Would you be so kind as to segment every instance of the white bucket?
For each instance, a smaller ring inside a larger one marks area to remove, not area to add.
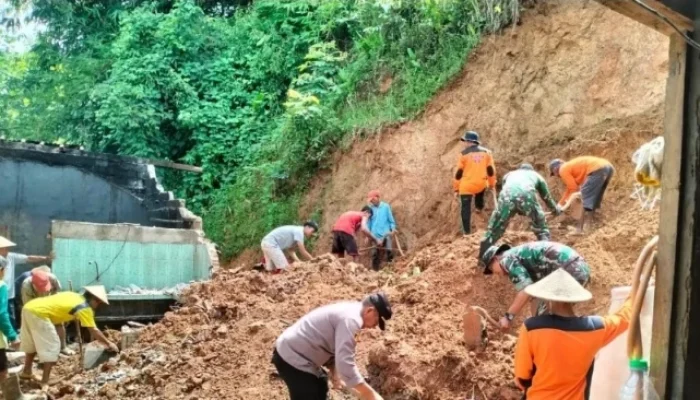
[[[627,342],[628,332],[626,331],[598,352],[596,358],[590,393],[590,399],[614,399],[618,398],[620,390],[625,383],[629,375],[629,371],[627,355]],[[640,316],[640,323],[642,338],[644,359],[649,360],[650,354],[653,312],[654,287],[648,287]],[[611,292],[611,304],[608,314],[613,314],[619,310],[631,290],[630,286],[614,288]]]

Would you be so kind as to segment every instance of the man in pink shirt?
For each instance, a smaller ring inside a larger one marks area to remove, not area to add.
[[[372,235],[368,227],[368,221],[372,214],[372,209],[368,206],[364,206],[360,212],[352,211],[344,213],[340,216],[332,228],[333,240],[331,253],[342,259],[346,254],[351,257],[356,261],[358,256],[358,249],[355,237],[355,233],[361,230],[379,245],[383,242]]]

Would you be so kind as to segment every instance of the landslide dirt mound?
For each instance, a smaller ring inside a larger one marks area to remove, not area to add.
[[[175,312],[168,313],[161,322],[145,329],[134,346],[97,370],[73,377],[53,389],[54,398],[165,399],[287,399],[286,390],[269,362],[275,339],[287,326],[314,308],[337,300],[360,299],[369,292],[382,288],[390,295],[395,313],[386,332],[364,330],[358,337],[358,362],[369,381],[387,400],[463,400],[475,392],[475,399],[520,399],[520,393],[512,386],[513,356],[516,330],[504,335],[489,328],[489,343],[482,351],[467,348],[462,338],[461,321],[467,306],[480,305],[496,316],[503,314],[516,292],[507,280],[481,274],[475,267],[481,230],[477,235],[433,244],[397,262],[392,270],[376,273],[357,264],[340,262],[328,254],[308,263],[296,263],[288,274],[272,275],[240,270],[219,270],[211,281],[194,285],[185,296],[185,305]],[[631,209],[609,220],[587,237],[566,236],[564,228],[554,224],[560,240],[575,247],[591,265],[594,300],[580,307],[580,312],[600,313],[607,311],[607,296],[612,286],[627,284],[633,262],[644,243],[657,232],[658,214]],[[504,239],[515,244],[530,239],[530,232],[509,232]],[[333,392],[332,399],[351,399],[349,394]],[[417,266],[421,273],[413,275]]]
[[[493,151],[499,175],[525,161],[534,162],[542,173],[550,158],[592,154],[610,158],[618,170],[613,186],[631,188],[630,157],[638,145],[661,133],[662,109],[667,71],[668,38],[592,1],[561,1],[541,2],[523,14],[522,25],[505,29],[500,35],[489,37],[471,56],[461,76],[435,98],[420,117],[397,128],[386,129],[376,136],[354,143],[349,151],[337,154],[332,171],[318,178],[301,214],[307,214],[316,208],[324,210],[323,232],[328,233],[337,216],[343,212],[361,207],[369,190],[381,189],[384,199],[392,204],[401,231],[409,246],[416,248],[459,230],[458,205],[452,200],[451,178],[461,145],[458,139],[467,128],[479,131],[484,145]],[[326,251],[331,247],[325,236],[319,245]],[[560,183],[550,179],[550,187],[557,191]]]
[[[185,306],[144,331],[136,345],[96,371],[76,376],[53,389],[56,398],[165,399],[286,399],[286,392],[269,361],[276,337],[294,321],[314,308],[338,300],[357,299],[378,288],[385,288],[396,309],[387,332],[365,331],[358,336],[358,363],[372,385],[388,400],[442,400],[485,399],[520,399],[520,393],[512,386],[514,331],[504,335],[489,328],[489,344],[482,352],[465,347],[462,337],[462,316],[468,306],[481,305],[494,316],[502,315],[516,293],[507,281],[482,275],[475,269],[479,242],[488,213],[476,217],[477,233],[469,237],[454,239],[458,225],[456,204],[451,198],[449,177],[460,147],[457,138],[467,128],[481,131],[486,146],[494,150],[500,174],[523,161],[532,162],[542,173],[549,158],[593,154],[609,158],[618,170],[606,196],[601,215],[584,238],[568,235],[573,213],[549,220],[554,239],[575,247],[591,265],[594,300],[580,307],[585,314],[606,312],[610,288],[627,283],[632,264],[646,241],[657,232],[658,212],[642,212],[630,196],[632,185],[630,156],[637,146],[661,132],[661,110],[666,72],[667,39],[590,1],[563,1],[542,2],[524,14],[522,24],[484,42],[469,62],[462,77],[437,96],[420,118],[353,146],[349,153],[338,155],[333,172],[317,180],[306,208],[322,207],[326,219],[323,230],[328,233],[336,215],[362,205],[367,190],[378,188],[393,206],[403,237],[415,251],[378,274],[355,264],[344,264],[325,255],[315,262],[295,264],[288,275],[268,275],[240,269],[218,271],[212,281],[194,285],[187,295]],[[534,239],[523,219],[516,218],[503,239],[515,244]],[[333,391],[333,399],[350,399],[350,395]],[[320,253],[330,247],[323,238]],[[558,193],[558,181],[549,185]]]

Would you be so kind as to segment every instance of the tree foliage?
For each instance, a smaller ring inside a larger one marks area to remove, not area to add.
[[[203,175],[166,173],[167,184],[189,201],[189,206],[204,216],[206,230],[230,256],[255,243],[272,226],[297,220],[298,203],[311,177],[326,164],[329,154],[356,134],[369,132],[384,124],[412,117],[449,78],[457,73],[482,34],[498,29],[518,15],[518,0],[218,0],[110,0],[104,1],[34,0],[34,16],[49,26],[31,52],[19,55],[3,54],[0,60],[2,98],[0,102],[0,130],[7,136],[82,143],[92,150],[174,160],[203,166]],[[392,80],[389,90],[380,90],[380,82]]]

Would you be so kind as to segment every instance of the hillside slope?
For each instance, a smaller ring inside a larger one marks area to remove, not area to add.
[[[484,145],[493,151],[500,175],[523,161],[532,161],[541,172],[551,157],[567,157],[589,153],[609,157],[616,165],[618,173],[612,187],[631,186],[628,174],[631,154],[638,145],[661,132],[662,105],[667,71],[667,38],[592,1],[555,1],[542,3],[525,13],[520,26],[508,28],[500,35],[487,39],[471,57],[462,75],[432,101],[420,118],[393,129],[386,129],[374,137],[355,143],[349,151],[337,155],[332,172],[320,176],[312,190],[303,213],[315,208],[322,209],[325,217],[323,231],[327,233],[338,214],[362,206],[369,189],[381,189],[384,199],[392,204],[402,233],[411,245],[427,244],[440,234],[458,232],[457,203],[452,199],[450,179],[461,145],[458,139],[465,130],[476,130],[481,134]],[[556,193],[558,182],[553,181],[549,184]],[[325,238],[319,246],[327,246]]]
[[[642,211],[631,197],[632,175],[631,154],[638,145],[661,132],[667,39],[593,3],[562,0],[544,3],[525,13],[522,24],[486,41],[473,56],[461,77],[437,96],[420,118],[356,144],[346,153],[337,155],[333,171],[317,179],[302,213],[320,206],[324,210],[324,235],[315,252],[320,255],[330,248],[325,239],[337,214],[363,205],[367,190],[379,188],[394,207],[400,228],[414,251],[380,274],[324,256],[310,263],[295,263],[288,273],[278,275],[260,274],[244,267],[217,272],[212,281],[194,285],[186,296],[186,305],[145,330],[135,346],[101,368],[66,380],[52,390],[55,398],[166,399],[284,399],[288,397],[269,360],[277,336],[296,319],[316,307],[336,300],[358,298],[382,286],[388,293],[396,310],[386,333],[363,331],[358,337],[358,364],[370,382],[388,400],[520,399],[522,395],[512,382],[513,356],[516,328],[505,334],[489,329],[489,344],[483,352],[467,349],[462,338],[461,324],[466,305],[481,305],[493,315],[502,315],[515,293],[508,280],[481,274],[476,268],[478,247],[487,214],[477,218],[477,234],[454,238],[458,226],[457,207],[450,192],[450,175],[460,147],[458,137],[467,128],[481,131],[486,145],[494,150],[500,174],[526,159],[542,171],[550,158],[593,153],[611,159],[618,171],[608,191],[600,218],[585,237],[568,236],[571,214],[549,220],[554,239],[575,247],[591,266],[593,300],[579,307],[582,313],[605,313],[611,287],[627,284],[632,265],[645,242],[656,233],[659,222],[658,211]],[[503,239],[519,244],[533,238],[524,219],[516,219]],[[351,399],[350,394],[333,391],[331,399]]]

